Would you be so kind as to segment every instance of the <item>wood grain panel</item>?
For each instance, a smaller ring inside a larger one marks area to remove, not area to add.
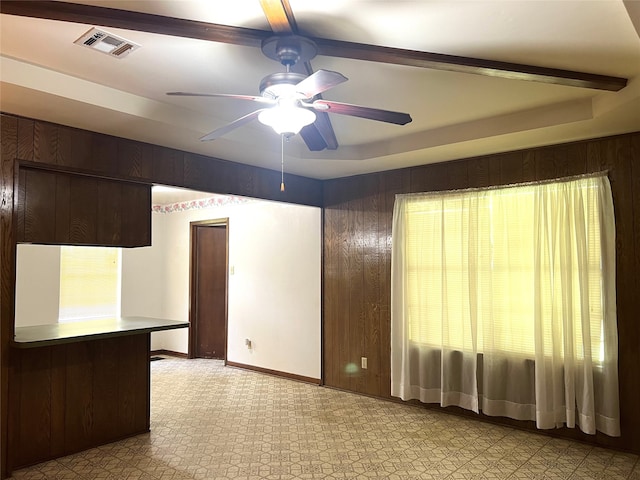
[[[71,204],[71,190],[70,185],[71,181],[71,177],[67,175],[55,175],[51,174],[51,181],[55,183],[56,192],[54,205],[55,209],[54,215],[55,217],[55,243],[66,244],[71,242],[71,237],[70,233],[71,229],[71,212],[70,208]]]
[[[128,216],[128,212],[138,210],[133,207],[138,203],[133,201],[130,207],[123,205],[123,190],[121,184],[114,181],[99,181],[97,184],[97,221],[96,243],[102,245],[122,245],[122,219],[123,213]]]
[[[184,186],[192,189],[225,194],[230,194],[308,205],[320,206],[322,202],[322,186],[320,181],[292,175],[285,173],[285,192],[280,192],[280,173],[270,170],[235,163],[188,153],[184,155]]]
[[[246,196],[250,196],[254,190],[256,183],[256,178],[260,173],[255,169],[247,165],[237,165],[237,175],[234,175],[233,187],[235,191],[237,191],[239,195]],[[280,186],[277,180],[278,186],[274,191],[278,191]]]
[[[640,384],[637,380],[637,368],[640,363],[640,325],[636,320],[639,310],[635,300],[640,282],[637,273],[640,267],[640,171],[635,162],[640,155],[640,133],[481,157],[382,173],[378,174],[378,188],[385,201],[371,199],[372,186],[368,176],[325,181],[324,279],[324,368],[326,385],[368,394],[369,382],[346,381],[341,369],[345,362],[361,356],[362,342],[375,342],[375,331],[379,323],[380,360],[379,364],[380,396],[390,398],[390,285],[391,225],[394,194],[434,190],[458,189],[525,182],[609,170],[616,214],[620,393],[623,433],[619,439],[602,435],[588,436],[572,429],[558,429],[551,433],[556,436],[571,438],[599,445],[640,452],[640,416],[637,407],[640,402]],[[369,248],[369,236],[374,236],[378,234],[378,275],[372,277],[373,263]],[[366,308],[375,290],[379,289],[379,318]],[[534,428],[531,422],[519,422],[500,419],[496,421],[524,428]],[[377,219],[373,218],[369,208],[377,209]],[[364,238],[364,258],[359,246]],[[377,373],[368,370],[367,377]],[[361,285],[356,280],[362,275]],[[365,308],[363,317],[360,305]]]
[[[380,368],[380,391],[382,397],[390,397],[391,373],[390,357],[391,306],[390,300],[391,278],[391,260],[393,211],[395,200],[395,195],[408,192],[411,184],[410,170],[407,169],[381,174],[381,185],[384,185],[384,204],[381,203],[378,222],[385,225],[384,234],[379,243],[381,256],[380,261],[380,347],[381,351]]]
[[[465,162],[468,164],[467,173],[468,176],[467,181],[469,188],[477,188],[486,187],[491,185],[489,173],[489,159],[486,157],[476,157]]]
[[[99,173],[116,176],[118,168],[118,142],[117,138],[95,133],[91,135],[91,155],[88,172]]]
[[[459,188],[459,185],[469,185],[469,162],[461,161],[442,164],[446,171],[447,184],[445,186],[449,189],[455,189]]]
[[[15,375],[12,384],[12,396],[13,400],[11,466],[15,468],[69,454],[105,443],[148,431],[149,427],[149,334],[84,341],[56,346],[12,350]]]
[[[16,453],[16,464],[21,465],[36,463],[40,458],[48,458],[51,446],[51,350],[46,348],[38,352],[28,351],[20,352],[19,363],[19,371],[16,382],[19,386],[18,398],[20,409],[14,420],[19,427],[15,429]]]
[[[122,208],[121,223],[121,245],[126,246],[140,246],[151,245],[151,187],[146,185],[121,184],[120,187],[122,197],[121,204]]]
[[[410,180],[411,184],[410,191],[411,193],[441,190],[442,180],[438,175],[442,170],[439,172],[431,166],[421,166],[419,167],[415,167],[411,169]],[[410,192],[402,192],[406,194]]]
[[[147,408],[146,401],[148,393],[147,385],[148,351],[147,345],[144,341],[147,335],[136,335],[122,338],[119,344],[118,379],[118,413],[117,417],[119,431],[128,434],[139,433],[148,429]]]
[[[206,190],[208,183],[213,180],[207,179],[207,158],[203,156],[192,154],[186,154],[184,157],[184,185],[196,190]]]
[[[152,177],[155,182],[162,184],[173,184],[182,185],[184,182],[183,152],[162,147],[154,146],[152,154]]]
[[[133,430],[129,433],[132,435],[149,431],[150,427],[150,367],[149,354],[151,346],[150,334],[132,336],[134,343],[134,356],[133,361],[130,365],[135,375],[135,383],[136,387],[135,392],[136,397],[135,402],[135,419],[132,425]]]
[[[561,147],[555,147],[557,148],[539,150],[535,156],[536,178],[542,180],[556,177],[568,176],[568,152],[567,148]]]
[[[95,347],[89,342],[79,342],[65,345],[67,358],[65,392],[66,392],[65,405],[65,450],[68,452],[81,450],[90,447],[92,438],[94,407],[93,388],[94,378],[93,351]]]
[[[609,166],[609,176],[613,194],[616,222],[616,254],[617,260],[616,269],[617,285],[616,290],[618,319],[631,318],[638,312],[634,307],[638,293],[634,280],[638,273],[634,269],[635,255],[633,199],[632,160],[629,138],[623,137],[604,140],[600,145],[600,161]],[[637,352],[639,343],[632,343],[634,339],[638,339],[638,327],[632,323],[618,321],[619,347],[619,380],[621,396],[620,405],[622,418],[633,418],[638,406],[638,400],[631,401],[630,396],[638,393],[638,379],[637,368],[640,364]],[[636,418],[632,421],[622,422],[621,428],[624,438],[633,437],[639,441],[640,418]],[[631,389],[629,396],[623,393]]]
[[[65,448],[65,407],[67,399],[66,389],[67,377],[66,379],[67,349],[63,346],[50,348],[51,356],[50,374],[51,382],[51,441],[49,454],[49,458],[56,458],[64,455],[69,452]]]
[[[496,157],[495,160],[497,164],[498,174],[495,180],[495,184],[502,185],[531,181],[535,180],[535,169],[532,168],[525,170],[525,166],[531,166],[531,165],[523,161],[523,152],[512,152],[514,153],[502,154]],[[492,178],[492,183],[494,183],[494,179]]]
[[[348,266],[347,275],[349,283],[349,322],[345,329],[345,343],[341,349],[341,355],[346,368],[343,370],[349,381],[350,389],[359,392],[364,390],[364,380],[360,362],[364,349],[364,284],[363,269],[364,253],[363,196],[349,199],[348,205],[347,222]],[[362,183],[362,178],[350,178],[348,182],[348,188],[352,191],[363,192]]]
[[[348,348],[349,310],[349,274],[346,211],[344,205],[350,192],[347,178],[333,182],[327,188],[327,217],[331,225],[330,229],[332,236],[332,257],[325,257],[325,271],[330,272],[332,281],[325,282],[325,286],[331,294],[324,307],[334,315],[335,323],[326,327],[331,334],[327,339],[331,346],[329,351],[325,354],[325,367],[326,383],[341,388],[349,388],[349,379],[344,377],[344,370],[347,364],[344,357],[344,350]]]
[[[57,164],[56,158],[58,147],[58,125],[42,122],[36,122],[34,126],[34,161],[51,164]]]
[[[566,169],[567,175],[581,175],[587,173],[587,144],[583,141],[582,143],[570,144],[566,146],[566,158],[567,164]]]
[[[86,245],[136,246],[150,245],[151,207],[150,185],[113,180],[85,175],[78,175],[64,171],[35,168],[32,163],[22,162],[19,175],[19,200],[16,211],[18,224],[17,232],[19,240],[37,243],[52,243]]]
[[[96,193],[98,184],[96,178],[77,176],[70,182],[69,191],[69,209],[70,213],[69,234],[69,242],[73,244],[97,244],[97,231],[98,225],[95,219],[98,217]]]
[[[34,135],[35,123],[33,120],[22,118],[17,118],[18,126],[18,138],[17,151],[14,155],[15,158],[31,161],[34,159],[34,150],[35,144]],[[13,117],[3,116],[3,122],[8,121],[8,119]]]
[[[55,236],[56,183],[49,172],[36,170],[27,170],[25,174],[24,236],[26,241],[45,243],[50,242]]]
[[[133,141],[120,139],[118,143],[118,153],[117,157],[118,167],[118,175],[125,177],[130,177],[142,179],[149,179],[152,177],[153,167],[152,162],[153,150],[151,145]]]
[[[325,318],[330,318],[334,321],[327,323],[323,323],[323,382],[335,385],[339,374],[338,363],[335,359],[337,353],[338,323],[339,313],[337,309],[339,303],[338,299],[340,292],[340,265],[337,260],[339,256],[340,242],[337,221],[340,217],[339,213],[333,205],[328,205],[325,200],[326,205],[323,211],[324,237],[323,246],[323,280],[322,284],[323,292],[323,309]],[[326,184],[323,192],[324,198],[338,199],[338,193],[335,187],[337,182]]]
[[[18,152],[18,141],[19,123],[17,118],[0,114],[0,478],[6,477],[9,472],[9,410],[10,357],[8,345],[13,336],[14,328],[13,324],[15,295],[15,260],[14,213],[13,209],[14,199],[14,162]]]
[[[91,443],[96,445],[104,443],[120,436],[118,416],[120,393],[119,386],[120,382],[119,378],[120,372],[119,365],[122,361],[120,351],[121,341],[115,337],[92,344],[94,366],[93,367],[92,389],[93,395],[93,426],[91,438]]]
[[[58,126],[57,131],[57,138],[55,156],[55,160],[57,165],[65,166],[73,164],[74,137],[72,128],[62,126]]]
[[[632,182],[631,191],[633,199],[633,220],[634,258],[633,267],[635,284],[632,288],[636,292],[640,292],[640,275],[636,272],[640,272],[640,166],[637,161],[640,156],[640,135],[629,136],[629,152],[632,156],[630,162],[632,170],[631,174]],[[624,326],[626,337],[619,345],[623,359],[619,367],[631,372],[636,371],[640,363],[640,349],[632,347],[640,345],[640,328],[635,324],[628,322]],[[634,437],[632,443],[636,445],[640,444],[640,416],[637,412],[637,407],[640,400],[640,383],[638,380],[624,386],[623,402],[625,418],[630,418],[630,428]],[[630,305],[628,314],[632,317],[637,314],[637,301]]]
[[[67,166],[83,170],[91,170],[92,160],[92,133],[82,130],[69,128],[71,135],[71,149],[72,151],[71,158]]]
[[[18,170],[18,184],[14,195],[17,197],[17,204],[14,210],[16,228],[15,229],[16,239],[21,240],[25,238],[25,216],[26,194],[26,171],[22,170]]]
[[[361,356],[367,357],[367,369],[363,370],[364,384],[361,391],[370,395],[380,395],[380,310],[379,306],[380,296],[380,282],[379,269],[380,257],[379,244],[380,230],[378,212],[380,208],[380,190],[379,186],[380,176],[375,174],[364,177],[363,182],[363,277],[363,310],[361,330],[363,347]]]

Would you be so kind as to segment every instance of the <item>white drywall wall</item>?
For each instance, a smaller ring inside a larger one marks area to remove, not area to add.
[[[16,281],[15,324],[18,327],[58,323],[60,283],[60,246],[21,244],[17,246]]]
[[[321,212],[319,208],[253,200],[246,203],[226,205],[161,214],[160,228],[154,229],[154,248],[159,245],[162,253],[146,259],[136,259],[137,269],[144,269],[144,261],[163,261],[162,317],[179,320],[188,318],[189,296],[190,222],[229,218],[229,264],[234,272],[229,278],[227,359],[231,361],[314,378],[320,378],[320,318]],[[188,349],[188,331],[182,330],[153,333],[153,349],[165,349],[185,353]],[[248,349],[244,343],[246,338],[252,339],[253,349]],[[127,253],[127,261],[140,250],[134,249]]]

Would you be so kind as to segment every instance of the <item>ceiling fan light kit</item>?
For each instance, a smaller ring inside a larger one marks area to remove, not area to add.
[[[258,116],[258,120],[263,124],[271,127],[277,133],[282,135],[291,136],[298,134],[303,127],[312,123],[316,120],[316,116],[314,112],[306,108],[299,107],[296,102],[288,99],[280,99],[277,106],[262,110]]]

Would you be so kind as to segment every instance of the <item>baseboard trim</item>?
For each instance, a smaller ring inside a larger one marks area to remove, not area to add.
[[[226,361],[226,366],[248,370],[284,378],[310,384],[319,385],[321,384],[321,380],[317,378],[310,377],[274,370],[264,368],[251,365],[234,362],[230,361]]]
[[[179,358],[184,358],[185,360],[189,356],[185,353],[172,351],[170,350],[161,349],[159,350],[154,350],[150,351],[150,356],[159,355],[169,356]]]

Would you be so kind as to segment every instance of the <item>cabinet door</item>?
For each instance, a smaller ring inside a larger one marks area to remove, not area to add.
[[[147,246],[151,244],[151,185],[128,182],[50,170],[22,167],[19,172],[19,193],[17,200],[18,229],[17,236],[19,242],[55,244],[117,246],[126,247]]]

